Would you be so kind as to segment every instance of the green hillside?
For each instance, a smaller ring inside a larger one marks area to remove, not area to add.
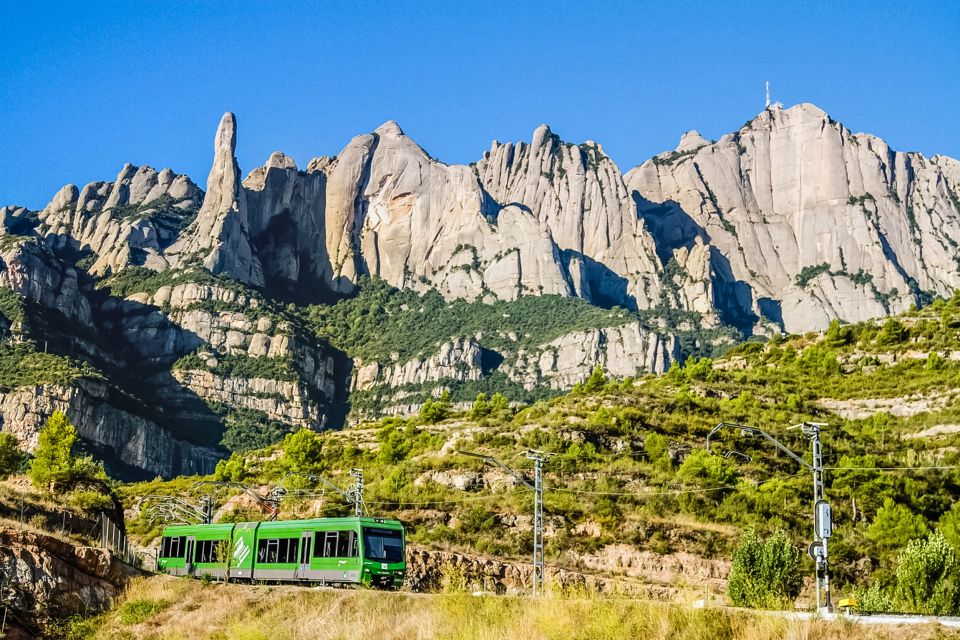
[[[849,326],[833,325],[825,333],[743,344],[718,360],[694,359],[662,376],[607,381],[600,372],[565,395],[526,406],[510,406],[503,397],[479,398],[470,411],[453,412],[444,398],[428,404],[417,417],[386,419],[338,432],[297,432],[269,449],[236,455],[219,465],[216,477],[255,485],[274,485],[290,472],[323,474],[347,486],[347,470],[360,466],[366,474],[366,502],[372,513],[397,516],[409,523],[412,540],[433,546],[521,558],[530,552],[530,535],[517,522],[533,508],[531,492],[492,476],[478,478],[470,472],[492,471],[458,449],[492,454],[517,469],[530,470],[522,452],[532,447],[553,453],[546,474],[547,553],[550,563],[575,568],[585,555],[619,542],[660,553],[687,551],[706,557],[729,558],[742,530],[751,526],[763,533],[785,528],[794,544],[804,549],[812,536],[811,476],[768,444],[727,431],[719,446],[744,454],[724,457],[704,451],[705,435],[721,420],[761,427],[809,458],[809,441],[788,426],[807,420],[829,423],[824,432],[828,497],[833,504],[835,527],[831,555],[841,590],[871,580],[890,583],[897,555],[907,542],[939,527],[954,546],[960,547],[960,507],[953,507],[960,483],[960,427],[960,338],[960,295],[895,319]],[[317,492],[304,478],[293,478],[286,485],[312,495],[286,498],[281,517],[342,511],[348,507],[330,494],[317,506]],[[190,492],[191,479],[124,486],[128,500],[147,493]],[[142,519],[131,524],[131,531],[147,539],[158,530]],[[451,485],[458,474],[468,479],[464,491]],[[255,516],[241,511],[230,519]]]

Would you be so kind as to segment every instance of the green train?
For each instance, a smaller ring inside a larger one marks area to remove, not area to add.
[[[404,527],[399,521],[364,517],[350,517],[222,524],[178,525],[165,527],[158,555],[157,570],[171,575],[237,579],[248,581],[307,582],[339,586],[361,585],[390,589],[400,588],[404,580],[406,568]]]

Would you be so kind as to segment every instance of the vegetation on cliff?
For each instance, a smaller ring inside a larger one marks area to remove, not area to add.
[[[761,441],[728,434],[718,444],[720,453],[735,449],[741,453],[728,457],[706,453],[703,438],[717,422],[732,421],[765,428],[802,455],[809,455],[808,439],[786,427],[805,420],[829,423],[824,433],[828,496],[835,509],[831,553],[837,585],[842,591],[874,581],[884,589],[893,586],[905,547],[939,529],[953,547],[960,547],[960,508],[954,507],[960,481],[957,431],[930,429],[960,422],[960,295],[888,322],[833,327],[824,333],[745,344],[719,360],[692,359],[663,376],[609,381],[599,371],[565,395],[522,407],[479,397],[471,410],[455,411],[443,397],[418,417],[385,419],[339,432],[297,433],[271,448],[234,456],[218,465],[217,477],[257,485],[277,484],[288,472],[319,473],[347,486],[350,467],[365,469],[367,505],[374,513],[401,517],[409,526],[411,539],[425,544],[523,559],[530,550],[529,519],[532,496],[508,477],[457,451],[478,451],[493,455],[520,470],[529,468],[522,451],[531,447],[554,453],[546,473],[547,552],[551,563],[575,567],[619,542],[657,553],[688,551],[707,557],[731,557],[741,532],[751,527],[762,537],[783,529],[794,548],[805,549],[811,534],[810,478],[802,468]],[[313,500],[291,494],[282,508],[287,517],[312,514]],[[349,508],[328,494],[322,509],[328,514]],[[153,483],[124,489],[132,495],[160,489]],[[801,573],[813,570],[805,553],[799,560]],[[148,533],[148,523],[133,523],[131,530]],[[890,411],[906,402],[912,411]]]

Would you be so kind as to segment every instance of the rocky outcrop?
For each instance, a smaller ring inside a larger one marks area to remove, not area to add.
[[[367,364],[361,364],[354,369],[352,388],[358,390],[366,390],[379,385],[397,387],[407,384],[420,384],[442,380],[455,381],[479,380],[482,374],[482,348],[475,339],[461,338],[443,343],[435,354],[425,359],[415,358],[403,363],[391,364],[382,364],[375,362]]]
[[[539,385],[547,385],[556,389],[565,389],[585,380],[598,364],[610,375],[621,378],[646,373],[664,373],[680,355],[678,342],[675,336],[656,333],[635,322],[617,326],[572,332],[532,350],[520,350],[512,363],[505,366],[504,371],[510,379],[519,382],[529,389]]]
[[[724,588],[726,572],[723,567],[714,570],[711,562],[686,554],[674,556],[658,556],[650,553],[648,572],[635,563],[630,574],[621,573],[622,578],[599,575],[547,566],[545,582],[550,590],[575,589],[598,593],[630,595],[663,600],[673,599],[678,591],[676,587],[667,585],[681,582],[690,587],[698,587],[718,591]],[[526,563],[514,563],[466,554],[431,550],[417,545],[409,545],[407,552],[407,581],[411,590],[425,592],[447,589],[495,593],[529,593],[532,583],[532,566]]]
[[[548,227],[524,209],[516,206],[500,207],[490,201],[470,166],[446,165],[431,158],[392,121],[380,126],[373,134],[355,138],[327,169],[326,248],[332,268],[327,281],[335,291],[350,291],[360,274],[376,275],[397,287],[421,290],[435,288],[446,297],[473,299],[486,296],[509,300],[524,294],[550,293],[568,295],[573,293]]]
[[[594,301],[612,300],[627,307],[650,308],[659,300],[658,262],[653,240],[639,219],[618,167],[605,154],[599,144],[590,140],[580,145],[564,143],[544,124],[535,130],[531,143],[494,143],[475,167],[481,183],[496,203],[521,207],[547,228],[567,263],[576,295]]]
[[[930,160],[920,154],[896,152],[874,135],[853,134],[814,105],[802,104],[786,110],[773,105],[736,132],[712,142],[688,134],[675,151],[661,154],[630,171],[625,180],[656,240],[659,253],[666,262],[679,250],[709,245],[714,304],[727,319],[746,327],[764,318],[794,333],[823,328],[836,317],[852,322],[903,311],[929,294],[946,295],[960,286],[957,251],[960,246],[960,205],[957,161],[937,156]],[[687,304],[704,297],[699,284],[699,290],[680,294]]]
[[[298,382],[262,378],[224,377],[209,371],[195,370],[174,370],[173,375],[184,386],[209,402],[220,403],[227,406],[258,411],[270,419],[279,421],[295,427],[304,427],[318,430],[324,425],[324,411],[310,397],[304,385]]]
[[[38,435],[46,420],[55,411],[62,411],[77,428],[78,433],[109,463],[116,462],[167,478],[175,476],[211,473],[219,457],[217,452],[175,439],[166,431],[147,419],[123,411],[107,403],[108,391],[105,383],[81,378],[70,385],[51,385],[19,388],[0,395],[0,413],[2,430],[15,436],[26,451],[31,451],[36,447]]]
[[[79,190],[73,185],[65,185],[38,216],[41,222],[37,231],[52,248],[70,248],[80,252],[91,251],[95,258],[90,267],[92,273],[116,272],[129,265],[142,265],[159,271],[169,266],[164,251],[176,238],[183,226],[192,219],[203,198],[203,193],[187,176],[174,174],[169,168],[159,172],[148,166],[138,167],[126,163],[113,182],[93,182]]]
[[[54,536],[28,530],[0,528],[0,581],[4,589],[4,604],[11,608],[13,615],[7,618],[8,632],[15,638],[42,637],[36,632],[45,624],[53,620],[96,613],[107,608],[132,575],[134,571],[116,559],[105,549],[75,545]]]
[[[430,383],[451,383],[478,380],[495,371],[502,372],[510,381],[518,383],[528,390],[541,386],[562,390],[584,381],[598,364],[609,375],[620,378],[648,373],[663,373],[680,357],[679,342],[674,335],[655,332],[636,322],[616,326],[571,332],[547,343],[532,348],[518,347],[511,349],[499,346],[495,349],[482,347],[483,334],[470,338],[460,338],[443,343],[435,354],[393,364],[376,362],[361,364],[354,369],[351,389],[360,391],[395,388]],[[390,413],[409,413],[418,410],[419,405],[402,402],[407,394],[399,391],[393,394]]]
[[[578,558],[585,569],[610,575],[622,575],[654,583],[666,585],[685,584],[690,586],[705,587],[715,592],[722,592],[726,590],[728,576],[730,569],[730,561],[722,559],[710,559],[683,552],[664,554],[638,549],[628,544],[609,544],[594,553],[582,555]]]
[[[325,217],[327,176],[321,168],[325,165],[317,159],[306,172],[299,172],[294,160],[280,152],[274,152],[265,165],[250,172],[243,184],[247,204],[249,229],[262,265],[265,280],[270,288],[296,294],[297,285],[318,288],[324,279],[329,280],[329,259],[326,252]]]
[[[56,310],[65,317],[86,327],[93,326],[91,309],[88,300],[81,294],[76,270],[58,261],[51,251],[36,237],[7,235],[0,235],[0,286],[10,289],[23,298],[46,308]]]

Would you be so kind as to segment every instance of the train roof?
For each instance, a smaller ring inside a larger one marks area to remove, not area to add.
[[[281,530],[301,528],[312,525],[369,525],[395,529],[403,529],[403,524],[398,520],[392,519],[354,516],[354,517],[261,521],[229,523],[191,524],[171,525],[164,527],[163,535],[181,535],[201,531],[205,533],[227,533],[235,527],[246,529],[259,527],[263,529],[276,531]]]

